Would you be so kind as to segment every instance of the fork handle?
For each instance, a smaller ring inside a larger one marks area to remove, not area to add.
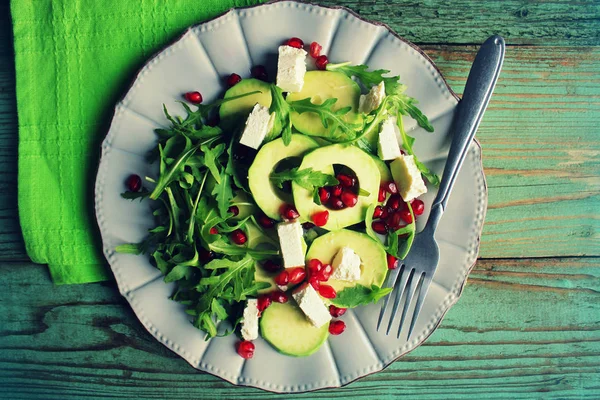
[[[445,208],[451,191],[469,148],[470,143],[474,137],[490,99],[500,72],[504,57],[505,47],[504,39],[497,35],[489,38],[483,43],[476,56],[470,71],[462,98],[457,107],[457,112],[453,120],[452,130],[453,136],[451,145],[438,192],[433,204],[428,223],[434,231]]]

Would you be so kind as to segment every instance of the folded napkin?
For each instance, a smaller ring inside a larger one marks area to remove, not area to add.
[[[111,275],[102,255],[100,241],[93,210],[94,185],[101,142],[108,126],[113,107],[145,60],[190,25],[215,16],[230,8],[254,4],[261,0],[181,0],[177,1],[71,0],[13,0],[10,4],[13,22],[19,131],[18,196],[20,221],[28,254],[35,263],[48,263],[53,281],[58,284],[86,283],[109,279]]]

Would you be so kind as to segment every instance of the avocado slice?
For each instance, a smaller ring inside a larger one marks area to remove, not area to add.
[[[219,114],[221,121],[221,125],[226,128],[232,128],[242,120],[245,120],[254,106],[258,103],[265,107],[269,108],[272,100],[270,88],[270,84],[257,79],[249,78],[251,79],[243,79],[234,86],[228,89],[224,95],[224,99],[245,94],[255,91],[261,91],[259,93],[223,103],[220,107]]]
[[[368,196],[359,196],[357,204],[353,207],[340,210],[329,210],[329,218],[327,224],[321,227],[328,230],[337,230],[364,221],[368,207],[377,201],[380,182],[380,173],[377,165],[370,155],[357,147],[349,145],[336,144],[319,148],[305,155],[299,169],[311,168],[315,171],[326,173],[332,168],[334,164],[343,165],[353,170],[358,180],[360,188],[370,193]],[[313,193],[303,188],[296,183],[292,183],[292,189],[295,206],[301,216],[309,221],[313,214],[328,209],[321,205],[317,205],[313,199]]]
[[[385,279],[388,270],[386,254],[382,246],[366,234],[345,229],[328,233],[314,240],[306,256],[308,260],[313,259],[317,259],[324,263],[331,264],[335,256],[342,247],[351,247],[361,260],[361,276],[359,280],[354,282],[342,281],[331,279],[326,283],[330,285],[338,292],[348,287],[352,287],[358,284],[368,287],[375,285],[381,287]]]
[[[287,355],[299,357],[307,356],[317,351],[325,341],[329,335],[328,328],[329,324],[325,324],[319,328],[314,327],[306,318],[304,314],[296,304],[292,300],[285,303],[273,303],[266,309],[262,312],[262,316],[260,320],[260,329],[262,337],[280,352]]]
[[[381,183],[385,182],[389,182],[393,181],[393,178],[390,170],[385,162],[378,157],[374,155],[370,155],[377,166],[377,167],[380,173],[380,181]]]
[[[321,104],[326,100],[332,98],[337,98],[336,103],[331,107],[334,111],[349,106],[353,109],[342,117],[347,121],[354,123],[360,122],[361,115],[357,113],[359,100],[361,92],[360,88],[357,83],[343,73],[339,72],[325,71],[310,71],[305,74],[303,89],[299,92],[288,94],[286,100],[289,102],[310,98],[312,103],[317,104]],[[291,120],[294,128],[303,133],[313,136],[327,136],[329,130],[324,127],[320,118],[317,114],[310,112],[299,114],[292,111]]]

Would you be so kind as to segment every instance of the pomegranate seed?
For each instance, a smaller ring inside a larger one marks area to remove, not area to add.
[[[238,216],[239,214],[239,208],[236,206],[231,206],[230,208],[229,206],[228,212],[233,214],[233,216]]]
[[[322,269],[315,274],[314,277],[318,280],[322,282],[328,281],[328,280],[333,272],[333,267],[329,264],[323,264],[323,265]]]
[[[409,224],[413,222],[413,220],[412,216],[408,210],[402,210],[398,212],[400,213],[399,214],[403,221]]]
[[[209,262],[214,258],[214,254],[213,252],[202,247],[201,247],[199,252],[199,256],[200,260],[203,264],[205,264]]]
[[[411,203],[413,210],[414,214],[417,216],[419,216],[423,214],[425,207],[423,201],[419,200],[420,199],[416,199]]]
[[[285,270],[280,273],[274,278],[275,283],[280,286],[284,286],[288,284],[289,282],[289,274],[287,270]]]
[[[356,178],[343,174],[339,174],[335,177],[340,183],[342,187],[346,188],[350,188],[356,185]]]
[[[318,192],[319,198],[322,204],[324,204],[328,201],[331,196],[331,194],[328,189],[324,187],[320,187],[318,190]]]
[[[380,206],[376,206],[374,210],[373,217],[375,219],[380,218],[383,216],[384,212],[384,207]]]
[[[331,192],[332,196],[338,197],[341,196],[343,189],[341,185],[338,185],[331,187]]]
[[[392,211],[388,208],[390,207],[383,207],[383,213],[381,217],[381,219],[383,219],[387,218],[389,214]]]
[[[344,191],[341,196],[341,199],[344,205],[348,207],[353,207],[357,204],[358,200],[358,196],[354,193],[349,191]]]
[[[397,194],[393,194],[395,195],[391,195],[386,204],[392,211],[399,210],[401,207],[402,201],[401,197]]]
[[[293,205],[288,204],[284,204],[281,208],[280,213],[283,218],[288,220],[292,220],[297,218],[299,217],[299,213],[298,212]]]
[[[321,227],[327,224],[329,216],[329,211],[325,210],[326,211],[319,212],[312,215],[311,219],[314,223],[317,226]]]
[[[391,254],[387,254],[387,263],[388,269],[392,270],[397,268],[398,266],[398,259],[392,255]]]
[[[396,186],[395,182],[391,181],[390,182],[386,182],[382,185],[387,192],[391,194],[397,194],[398,192],[397,186]]]
[[[315,291],[318,291],[320,286],[320,281],[315,277],[310,277],[308,283],[312,286]]]
[[[188,92],[184,94],[184,98],[189,102],[194,104],[198,104],[202,102],[203,98],[201,94],[197,91],[191,91],[193,92]]]
[[[330,315],[333,317],[338,318],[346,313],[347,309],[348,308],[339,308],[333,305],[330,305],[329,308]]]
[[[227,78],[227,83],[228,87],[232,87],[234,86],[242,80],[242,79],[239,74],[233,73]]]
[[[315,42],[312,42],[310,46],[309,53],[312,58],[316,58],[315,59],[319,57],[322,49],[322,47],[319,43]]]
[[[386,198],[386,191],[384,187],[380,187],[379,189],[378,198],[378,202],[384,202]]]
[[[275,223],[275,221],[270,218],[266,215],[264,214],[260,214],[258,218],[258,221],[261,226],[268,229],[273,227]]]
[[[328,63],[328,59],[326,55],[320,55],[320,56],[316,58],[315,63],[317,69],[321,70],[325,70]]]
[[[237,344],[237,352],[241,357],[245,359],[249,359],[253,357],[255,349],[255,345],[250,341],[243,341]]]
[[[377,233],[381,234],[385,234],[387,233],[387,229],[386,224],[382,221],[376,221],[372,222],[372,229]]]
[[[211,235],[215,235],[218,234],[218,231],[216,227],[211,227],[213,228],[210,228],[209,232]]]
[[[338,197],[332,197],[329,202],[329,207],[334,210],[338,210],[342,209],[346,207],[342,200]]]
[[[260,313],[270,306],[272,301],[269,295],[263,295],[258,297],[257,302],[257,307]]]
[[[330,299],[334,298],[338,295],[337,294],[335,290],[332,286],[328,285],[320,285],[319,289],[319,293],[322,297]]]
[[[329,327],[329,331],[331,335],[339,335],[345,331],[346,327],[345,321],[337,320],[335,321],[331,321]]]
[[[323,265],[320,260],[316,259],[312,259],[308,261],[308,267],[309,275],[313,276],[320,272],[322,270],[323,266]]]
[[[275,291],[270,294],[271,300],[278,303],[286,303],[289,299],[287,294],[282,291],[278,290],[279,291]]]
[[[397,211],[393,213],[386,219],[386,223],[389,228],[393,231],[397,230],[400,226],[401,221],[402,219],[400,213],[400,211]]]
[[[231,233],[230,238],[235,244],[239,245],[243,245],[247,241],[247,237],[244,231],[240,229],[236,229]]]
[[[296,48],[300,49],[304,47],[304,42],[300,39],[296,37],[291,37],[286,43],[286,45]]]
[[[306,272],[304,268],[302,267],[295,267],[297,268],[292,268],[288,270],[288,278],[289,284],[297,284],[303,281],[306,277]]]
[[[262,265],[262,266],[265,271],[273,273],[278,272],[282,269],[281,265],[280,265],[272,260],[266,260]]]
[[[268,76],[266,68],[262,65],[258,65],[251,68],[251,75],[252,77],[263,81],[267,81],[268,80]]]
[[[140,176],[135,174],[131,174],[126,180],[125,183],[127,190],[133,192],[138,192],[142,187],[142,180]]]

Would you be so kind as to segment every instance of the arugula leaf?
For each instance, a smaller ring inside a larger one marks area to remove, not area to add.
[[[121,194],[121,197],[125,199],[132,200],[139,199],[140,201],[146,198],[150,195],[150,192],[146,190],[144,190],[137,192],[127,191]]]
[[[203,145],[199,148],[204,154],[204,163],[211,173],[217,183],[217,184],[221,184],[220,168],[220,164],[218,159],[223,153],[225,149],[226,145],[222,143],[211,149],[207,145]]]
[[[331,71],[336,71],[344,73],[349,77],[355,77],[368,89],[378,84],[384,80],[383,74],[384,75],[390,72],[389,70],[380,69],[372,71],[368,71],[368,65],[350,65],[350,62],[343,62],[345,63],[331,64],[327,64],[326,70]]]
[[[361,196],[368,196],[366,197],[370,196],[370,192],[367,191],[361,188],[359,188],[358,195]]]
[[[388,294],[394,289],[392,288],[380,288],[376,285],[373,285],[369,288],[358,283],[356,286],[345,289],[338,293],[334,299],[331,299],[331,303],[335,305],[336,307],[351,308],[371,303],[375,303]]]
[[[167,283],[177,281],[182,279],[188,276],[189,272],[191,271],[189,266],[185,265],[177,265],[165,276],[164,281]]]
[[[348,122],[342,117],[351,111],[352,107],[344,107],[334,111],[333,107],[337,101],[337,98],[330,98],[326,100],[321,104],[316,104],[312,103],[310,98],[300,100],[289,103],[292,110],[300,114],[307,112],[313,112],[320,118],[323,125],[326,129],[329,129],[328,134],[324,139],[331,139],[335,141],[349,141],[355,139],[357,135],[357,131],[362,128],[362,124],[355,124]],[[337,133],[338,128],[342,134]]]
[[[142,247],[140,244],[123,244],[115,247],[115,251],[118,253],[125,254],[131,254],[138,255],[142,253],[143,252]]]
[[[192,156],[197,150],[199,146],[195,146],[190,149],[184,153],[172,164],[168,170],[165,167],[163,162],[161,159],[161,173],[156,186],[150,195],[150,199],[156,200],[169,184],[175,180],[182,171],[188,158]],[[159,150],[162,156],[162,149],[159,144]]]
[[[270,174],[270,179],[273,184],[280,188],[283,188],[283,183],[287,181],[291,181],[312,192],[319,187],[336,185],[340,182],[332,175],[326,174],[319,171],[315,171],[311,168],[307,168],[299,171],[297,167],[292,169]]]
[[[412,147],[414,143],[415,138],[408,135],[405,130],[403,121],[402,116],[398,116],[397,121],[397,125],[399,129],[402,141],[402,146],[408,154],[414,156],[415,163],[420,172],[421,172],[430,183],[439,188],[440,181],[439,177],[428,169],[425,165],[418,160],[416,156]]]
[[[281,133],[283,142],[285,146],[288,146],[291,141],[292,129],[291,131],[292,125],[290,115],[290,105],[285,100],[283,96],[282,91],[279,87],[272,83],[271,88],[271,95],[272,99],[271,106],[269,110],[271,113],[275,113],[274,129],[268,135],[264,142],[270,141],[276,138]]]
[[[224,169],[220,175],[221,184],[215,186],[211,194],[215,196],[217,201],[219,213],[222,219],[228,217],[228,210],[230,206],[230,202],[233,197],[233,193],[231,185],[231,177]]]
[[[322,205],[322,204],[319,193],[319,188],[317,187],[316,186],[313,190],[313,202],[318,205]]]

